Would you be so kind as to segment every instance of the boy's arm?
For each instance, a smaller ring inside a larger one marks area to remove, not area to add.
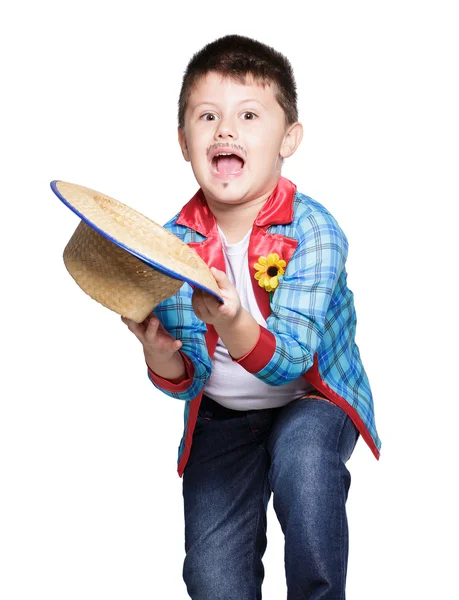
[[[201,391],[211,372],[211,362],[204,337],[207,330],[206,324],[196,317],[193,311],[191,300],[194,291],[188,283],[184,283],[175,295],[165,300],[156,307],[153,312],[158,318],[162,325],[172,337],[181,341],[182,345],[176,355],[183,360],[183,370],[178,378],[163,378],[150,367],[147,359],[148,375],[153,385],[169,396],[184,400],[191,400]],[[164,228],[184,241],[185,227],[176,224],[178,213],[165,224]]]
[[[267,320],[267,327],[258,325],[251,315],[244,314],[232,323],[216,329],[235,361],[259,379],[270,385],[280,385],[293,381],[312,366],[314,355],[318,349],[324,333],[325,319],[335,287],[344,269],[348,251],[348,243],[346,237],[334,218],[327,212],[314,211],[304,216],[301,220],[299,229],[298,246],[288,265],[271,302],[272,313]],[[240,355],[246,347],[247,353]]]
[[[196,317],[193,311],[191,300],[192,296],[192,287],[185,282],[178,292],[155,307],[154,313],[168,333],[183,343],[179,351],[184,362],[185,374],[175,379],[167,379],[154,372],[147,363],[148,369],[148,375],[154,386],[169,396],[184,400],[191,400],[201,391],[211,371],[211,362],[205,341],[206,325]]]

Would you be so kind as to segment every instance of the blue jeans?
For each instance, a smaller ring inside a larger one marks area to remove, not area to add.
[[[309,398],[296,400],[281,408],[231,412],[204,396],[197,420],[190,457],[183,475],[183,489],[185,520],[185,557],[183,575],[190,597],[194,600],[260,600],[264,571],[262,558],[266,548],[267,506],[272,492],[274,509],[285,537],[285,569],[288,592],[287,600],[344,600],[348,553],[348,528],[345,508],[351,477],[345,464],[352,454],[359,435],[358,430],[342,409],[326,400]]]

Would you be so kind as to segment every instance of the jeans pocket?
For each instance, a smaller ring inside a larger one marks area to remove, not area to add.
[[[212,415],[209,411],[202,409],[201,408],[198,412],[196,421],[196,425],[201,424],[199,425],[204,425],[209,423],[212,419]]]
[[[326,397],[326,396],[319,392],[310,392],[300,397],[300,400],[315,399],[322,400],[327,402],[331,404],[335,404],[330,400]]]

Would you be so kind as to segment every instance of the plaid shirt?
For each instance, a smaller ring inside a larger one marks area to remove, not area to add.
[[[298,192],[291,182],[281,176],[276,188],[259,213],[253,227],[249,244],[249,269],[255,274],[254,264],[260,256],[275,252],[287,262],[284,275],[279,277],[279,284],[270,301],[269,295],[253,277],[255,297],[266,320],[266,327],[260,326],[260,337],[253,349],[236,362],[268,385],[277,386],[290,382],[302,375],[323,395],[346,411],[377,458],[381,445],[376,429],[371,389],[355,341],[356,317],[352,292],[347,286],[346,262],[349,242],[334,217],[321,204]],[[177,385],[163,379],[149,370],[149,377],[155,386],[169,396],[186,401],[184,413],[184,432],[179,448],[179,475],[183,473],[189,455],[197,412],[205,383],[211,372],[213,355],[218,337],[213,327],[202,322],[193,312],[191,303],[193,288],[185,282],[177,293],[157,306],[154,312],[171,335],[182,341],[181,351],[186,367],[186,379]],[[200,189],[183,210],[166,224],[165,228],[196,250],[209,265],[225,270],[223,254],[215,220]]]

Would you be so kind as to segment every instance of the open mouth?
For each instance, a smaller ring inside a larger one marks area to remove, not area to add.
[[[243,170],[245,162],[240,156],[232,153],[220,152],[213,157],[211,161],[212,170],[217,175],[225,177],[234,176],[239,175]]]

